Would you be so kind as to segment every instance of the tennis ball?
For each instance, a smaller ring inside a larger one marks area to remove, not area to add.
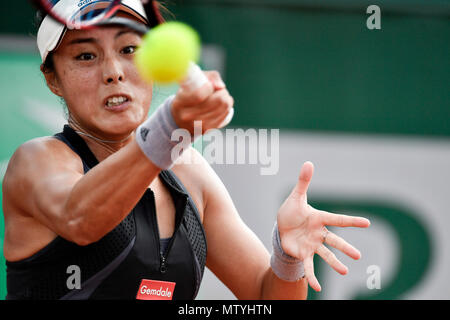
[[[156,81],[165,84],[181,80],[186,74],[190,61],[197,62],[200,52],[200,40],[196,31],[192,28],[184,23],[171,21],[163,23],[152,29],[143,37],[141,44],[137,50],[135,56],[135,63],[139,72],[144,79],[148,81]]]

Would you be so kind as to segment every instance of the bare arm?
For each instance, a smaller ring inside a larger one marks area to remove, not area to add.
[[[201,172],[205,180],[205,191],[204,226],[207,238],[208,246],[207,266],[233,293],[239,299],[306,299],[307,291],[307,284],[305,280],[301,280],[295,283],[286,282],[278,278],[272,271],[270,267],[270,254],[255,234],[245,224],[240,217],[227,190],[220,179],[206,161],[195,150],[197,159],[202,168],[197,172]]]
[[[28,214],[60,236],[81,245],[85,245],[97,240],[116,226],[134,206],[142,195],[146,188],[161,170],[149,161],[134,141],[100,163],[84,175],[80,159],[60,141],[50,138],[32,140],[24,144],[16,151],[11,160],[3,185],[5,211],[12,207]]]
[[[216,276],[240,299],[307,299],[308,284],[316,291],[322,290],[314,275],[312,260],[315,253],[319,254],[328,264],[341,274],[347,273],[347,268],[323,245],[324,225],[332,225],[342,227],[368,227],[370,223],[367,219],[334,214],[317,210],[306,204],[306,192],[312,176],[312,163],[306,163],[302,168],[297,185],[278,211],[277,218],[281,242],[284,252],[303,261],[305,270],[305,278],[292,282],[285,281],[277,277],[270,266],[270,255],[262,243],[244,223],[240,218],[225,187],[206,162],[202,171],[206,174],[208,181],[208,190],[205,196],[206,204],[204,218],[204,224],[208,241],[208,249],[207,265]],[[337,236],[329,232],[325,242],[355,259],[359,259],[360,255],[359,251]]]

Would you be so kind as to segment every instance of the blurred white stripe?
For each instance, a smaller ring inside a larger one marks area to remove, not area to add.
[[[0,161],[0,180],[3,180],[3,178],[5,174],[9,161],[9,159],[4,160]]]
[[[62,130],[63,126],[67,121],[64,117],[63,107],[61,106],[49,105],[48,103],[44,103],[38,100],[27,97],[24,100],[23,106],[21,110],[22,114],[26,117],[42,127],[43,129],[48,130],[51,134],[58,132]]]

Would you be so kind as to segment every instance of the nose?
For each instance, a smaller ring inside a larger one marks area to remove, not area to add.
[[[124,79],[124,73],[123,68],[120,62],[117,58],[113,57],[107,57],[104,62],[103,73],[103,79],[105,84],[110,84],[122,82]]]

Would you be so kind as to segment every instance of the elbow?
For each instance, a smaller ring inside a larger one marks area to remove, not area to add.
[[[75,218],[77,219],[72,219],[66,223],[67,229],[67,240],[71,241],[79,246],[86,246],[98,241],[103,237],[98,232],[98,228],[93,228],[96,224],[89,222],[82,218]]]
[[[96,241],[84,236],[77,236],[79,237],[75,237],[73,242],[79,246],[87,246],[95,242],[97,242]]]
[[[64,213],[65,218],[63,223],[65,232],[60,234],[65,234],[65,239],[76,244],[79,246],[87,246],[101,239],[102,235],[98,234],[99,228],[98,224],[88,219],[87,220],[88,214],[86,214],[86,210],[80,202],[78,202],[74,205],[67,203],[64,208],[65,215]]]
[[[97,241],[97,240],[92,237],[92,236],[86,229],[82,224],[76,221],[71,221],[68,223],[68,227],[67,240],[68,240],[78,245],[79,246],[86,246],[91,244]]]
[[[73,242],[79,246],[87,246],[89,245],[94,242],[89,240],[90,239],[82,238],[75,238]]]

